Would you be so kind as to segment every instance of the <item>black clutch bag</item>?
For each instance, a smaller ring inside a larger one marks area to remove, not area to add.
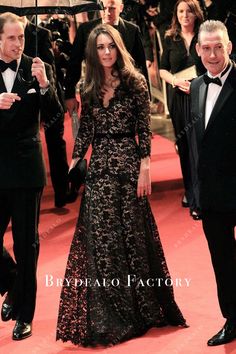
[[[81,185],[85,183],[86,176],[87,172],[87,160],[85,159],[80,159],[70,171],[69,170],[68,176],[69,182],[71,182],[77,190],[77,191],[80,189]]]

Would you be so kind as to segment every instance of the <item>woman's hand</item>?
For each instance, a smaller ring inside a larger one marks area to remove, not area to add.
[[[176,77],[175,82],[175,86],[176,86],[182,91],[188,94],[190,93],[190,84],[191,84],[189,80],[183,79],[181,78],[177,79]]]
[[[140,197],[146,196],[151,194],[151,186],[150,167],[150,159],[151,158],[147,157],[141,160],[140,171],[138,179],[137,190],[137,196]]]
[[[171,84],[173,88],[176,87],[180,88],[179,89],[187,94],[191,93],[190,92],[190,82],[193,78],[190,77],[186,79],[187,78],[178,78],[173,74],[164,69],[160,69],[160,77],[166,81],[167,83]]]

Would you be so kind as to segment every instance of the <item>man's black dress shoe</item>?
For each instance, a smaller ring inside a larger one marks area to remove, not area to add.
[[[2,321],[6,322],[7,321],[11,320],[12,318],[12,312],[13,308],[12,305],[8,304],[6,300],[5,300],[2,305],[1,312],[1,317]]]
[[[78,196],[78,192],[76,188],[72,182],[70,188],[70,189],[68,193],[67,192],[66,201],[68,203],[74,203],[76,200]]]
[[[229,320],[227,320],[223,328],[207,342],[208,346],[215,346],[225,344],[230,342],[236,338],[236,322],[232,322]]]
[[[196,220],[201,220],[202,218],[200,212],[196,210],[190,210],[190,214],[193,219]]]
[[[54,202],[55,207],[57,208],[61,208],[65,206],[66,204],[66,195],[63,196],[59,195],[55,195]]]
[[[32,334],[32,324],[30,323],[23,322],[18,320],[15,325],[13,331],[12,339],[15,340],[21,340],[30,337]]]

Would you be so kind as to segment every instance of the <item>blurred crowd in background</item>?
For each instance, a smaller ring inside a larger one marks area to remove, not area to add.
[[[123,0],[124,8],[121,17],[139,26],[141,33],[146,56],[146,61],[152,86],[162,91],[162,86],[158,71],[158,65],[160,58],[165,33],[171,23],[173,14],[173,10],[177,0]],[[67,65],[70,55],[73,42],[77,29],[80,24],[100,17],[100,11],[86,12],[80,13],[74,16],[60,15],[39,15],[39,25],[46,28],[51,31],[52,37],[52,47],[54,52],[57,78],[63,90]],[[232,0],[198,0],[203,11],[205,19],[217,19],[225,23],[229,32],[230,38],[233,43],[233,47],[232,60],[236,55],[236,2]],[[155,95],[152,98],[152,113],[164,113],[164,109],[163,102],[160,102]],[[34,16],[29,19],[34,23]]]

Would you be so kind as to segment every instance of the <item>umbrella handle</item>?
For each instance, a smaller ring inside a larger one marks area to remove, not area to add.
[[[38,55],[38,0],[35,0],[35,17],[36,15],[35,20],[36,28],[35,39],[36,43],[35,44],[35,57],[39,56]]]

